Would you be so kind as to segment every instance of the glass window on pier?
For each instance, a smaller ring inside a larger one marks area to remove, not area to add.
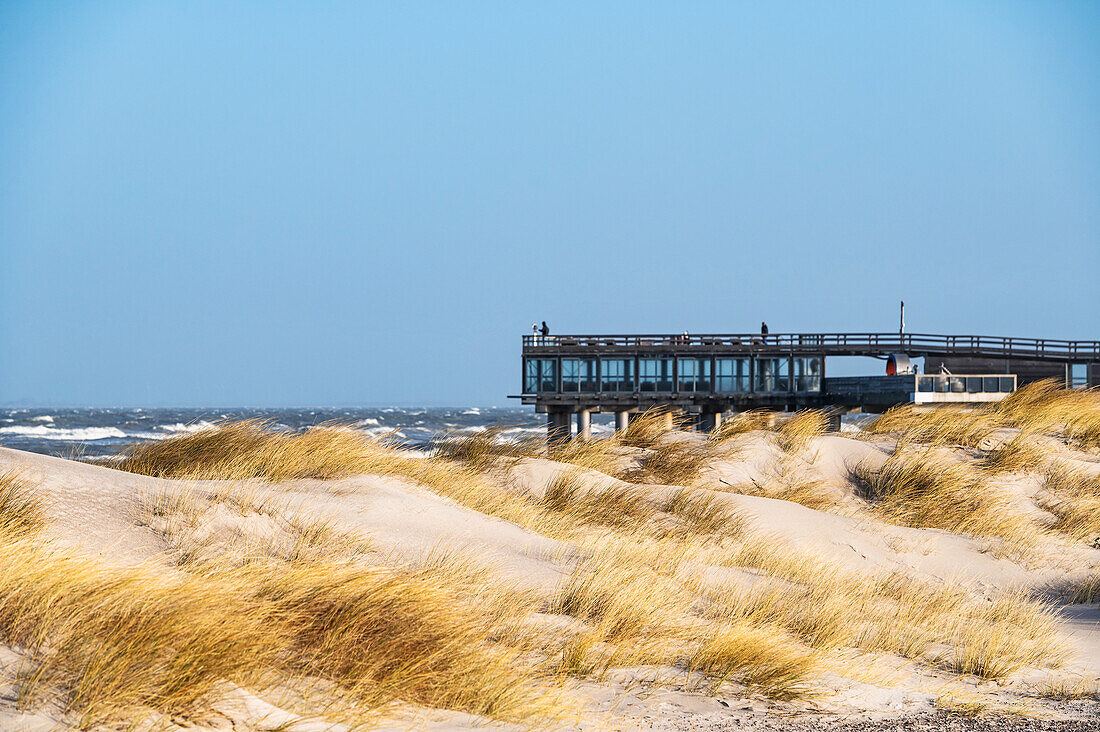
[[[589,393],[596,391],[595,359],[575,359],[563,358],[561,363],[562,373],[562,392]]]
[[[789,363],[787,358],[757,358],[756,363],[756,384],[755,391],[760,392],[789,392]]]
[[[799,392],[817,392],[821,390],[821,371],[822,359],[818,357],[811,357],[807,358],[794,358],[795,376],[795,390]]]
[[[726,393],[741,393],[750,391],[749,377],[750,373],[749,358],[720,358],[715,360],[715,391]]]
[[[634,364],[633,359],[601,359],[600,390],[604,392],[634,392]]]
[[[678,360],[677,392],[710,392],[712,388],[711,383],[711,360],[707,358],[684,358]]]
[[[645,392],[672,392],[673,383],[672,358],[640,358],[639,363],[639,390]]]
[[[524,393],[557,392],[556,373],[556,363],[554,359],[527,359],[525,363],[524,384]]]

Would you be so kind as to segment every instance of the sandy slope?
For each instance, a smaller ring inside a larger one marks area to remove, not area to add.
[[[462,552],[509,583],[549,596],[571,570],[576,550],[517,525],[475,512],[406,480],[375,476],[359,476],[336,481],[296,481],[277,485],[255,484],[256,493],[284,501],[288,511],[305,511],[369,541],[373,550],[388,561],[413,564],[438,551]],[[860,572],[897,572],[927,580],[963,583],[976,588],[1052,587],[1081,575],[1085,567],[1100,564],[1100,553],[1082,546],[1062,552],[1060,565],[1026,567],[991,552],[989,542],[936,530],[896,527],[869,519],[817,511],[786,501],[721,492],[717,495],[746,516],[752,530]],[[945,687],[963,685],[999,694],[994,684],[965,681],[886,657],[875,666],[855,664],[850,672],[825,678],[829,693],[815,704],[774,705],[739,695],[735,686],[724,696],[712,697],[685,689],[672,669],[619,670],[603,683],[577,682],[576,689],[587,701],[577,726],[588,728],[720,728],[712,725],[758,720],[767,708],[802,714],[813,710],[839,714],[926,712]],[[61,544],[100,556],[105,561],[123,566],[143,562],[171,567],[170,548],[157,532],[141,524],[136,507],[147,498],[164,492],[203,495],[217,490],[220,481],[168,481],[124,473],[103,467],[0,448],[0,472],[15,468],[39,487],[49,507],[48,535]],[[850,495],[850,468],[859,462],[886,460],[884,446],[836,436],[817,438],[809,448],[806,469]],[[732,447],[729,458],[710,465],[711,475],[733,485],[763,478],[776,459],[776,448],[768,438],[756,432]],[[1100,615],[1095,608],[1066,607],[1064,626],[1079,654],[1069,670],[1085,677],[1100,678]],[[239,689],[222,712],[228,723],[256,729],[272,728],[289,720],[288,713]],[[513,466],[500,487],[537,496],[567,467],[545,459],[527,459]],[[58,721],[48,710],[23,715],[15,712],[10,687],[0,690],[0,725],[5,729],[48,729]],[[463,728],[486,722],[448,713],[427,712],[395,720],[397,726],[438,729]],[[228,517],[209,531],[261,531],[244,516]],[[592,470],[582,474],[592,491],[619,482]],[[679,488],[646,485],[642,489],[659,501]],[[0,649],[0,665],[11,667],[19,658],[9,649]]]

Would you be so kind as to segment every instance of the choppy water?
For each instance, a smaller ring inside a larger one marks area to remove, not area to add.
[[[545,429],[545,417],[529,409],[509,408],[393,408],[298,409],[0,409],[0,445],[52,455],[98,457],[116,454],[126,446],[136,442],[164,439],[175,434],[207,428],[217,421],[254,418],[269,421],[275,428],[295,431],[326,422],[340,422],[373,435],[393,433],[395,438],[416,447],[426,446],[435,436],[452,432],[476,432],[492,427],[507,427],[507,434],[535,433]],[[598,433],[612,428],[608,416],[593,428]]]

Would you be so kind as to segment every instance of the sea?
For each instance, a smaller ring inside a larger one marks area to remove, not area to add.
[[[175,435],[209,429],[220,422],[249,419],[261,420],[275,430],[298,432],[320,424],[338,424],[422,450],[428,448],[434,439],[451,434],[471,434],[498,427],[504,439],[545,432],[545,416],[528,409],[471,406],[452,408],[415,408],[403,407],[355,408],[229,409],[199,408],[0,408],[0,446],[57,456],[108,460],[132,444],[166,439]],[[593,415],[593,433],[598,434],[613,432],[613,415]]]

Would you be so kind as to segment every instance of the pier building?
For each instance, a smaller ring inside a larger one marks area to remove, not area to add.
[[[574,418],[578,437],[590,438],[592,413],[615,413],[617,429],[625,428],[631,415],[657,406],[692,415],[698,428],[709,431],[720,424],[723,413],[758,408],[792,410],[815,407],[828,409],[839,427],[839,415],[848,411],[880,412],[897,404],[987,403],[1003,399],[1020,385],[1042,379],[1055,377],[1070,387],[1100,386],[1100,342],[980,336],[890,333],[682,334],[644,335],[523,335],[521,393],[513,397],[547,415],[548,435],[555,440],[570,436]],[[825,366],[830,359],[860,356],[881,359],[885,367],[879,375],[829,377]],[[913,361],[923,357],[925,373],[917,373]]]

